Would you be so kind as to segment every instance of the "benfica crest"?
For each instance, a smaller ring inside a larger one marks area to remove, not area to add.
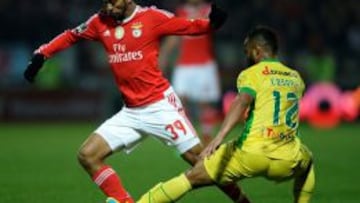
[[[132,27],[132,34],[134,38],[138,38],[142,36],[142,30],[143,24],[141,22],[137,22],[137,23],[132,24],[131,29]]]

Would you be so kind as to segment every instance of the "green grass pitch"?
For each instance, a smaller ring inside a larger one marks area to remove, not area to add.
[[[69,124],[45,123],[31,123],[26,124],[12,123],[2,123],[0,127],[0,203],[24,202],[29,203],[99,203],[104,202],[105,198],[77,163],[76,154],[81,143],[96,126],[96,124],[88,123]],[[312,129],[307,126],[301,126],[302,139],[311,149],[315,155],[316,173],[316,191],[313,199],[314,203],[360,203],[360,124],[346,124],[332,130],[322,131]],[[111,157],[109,161],[121,176],[124,184],[135,198],[139,198],[141,194],[160,181],[165,180],[180,173],[188,168],[174,150],[148,137],[142,145],[129,155],[118,153]],[[291,202],[291,183],[276,184],[260,178],[245,180],[240,183],[244,190],[255,203],[286,203]],[[184,203],[222,203],[231,202],[215,188],[205,188],[191,193],[179,202]],[[236,135],[234,131],[232,137]]]

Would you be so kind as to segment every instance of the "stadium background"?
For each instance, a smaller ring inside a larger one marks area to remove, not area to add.
[[[88,16],[99,9],[101,1],[69,0],[38,1],[22,0],[1,0],[0,5],[0,22],[2,26],[0,35],[0,202],[102,202],[104,198],[80,168],[76,161],[76,151],[80,144],[101,121],[121,108],[121,99],[117,92],[101,46],[94,43],[82,43],[48,61],[35,86],[28,85],[23,79],[22,75],[33,50],[65,29],[74,27],[86,20]],[[290,0],[229,0],[218,3],[229,11],[230,17],[224,28],[215,35],[217,56],[220,67],[223,92],[235,89],[235,79],[240,71],[245,67],[242,43],[247,30],[257,24],[271,25],[279,31],[282,41],[281,59],[302,73],[308,85],[326,81],[336,84],[342,91],[353,90],[360,85],[360,2],[356,0],[339,1],[335,0],[304,0],[300,1]],[[316,129],[304,122],[301,127],[303,139],[314,152],[317,176],[317,184],[314,202],[360,202],[359,172],[360,164],[358,160],[359,153],[360,131],[359,120],[350,122],[343,122],[335,128],[326,130]],[[121,175],[125,184],[136,198],[159,180],[164,180],[188,168],[175,152],[155,141],[149,139],[129,156],[115,155],[110,161]],[[241,184],[254,202],[291,202],[291,183],[277,184],[267,182],[262,179],[245,181]],[[222,194],[214,189],[204,189],[193,193],[180,202],[229,202]],[[179,1],[136,1],[143,5],[152,5],[173,10]],[[232,138],[236,136],[241,127],[233,132]],[[165,74],[170,77],[171,70],[167,69]]]

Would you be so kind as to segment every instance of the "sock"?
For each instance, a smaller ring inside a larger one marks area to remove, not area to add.
[[[211,139],[211,136],[214,128],[219,121],[219,115],[217,110],[213,108],[209,107],[208,108],[204,108],[203,112],[201,112],[200,117],[201,126],[202,134],[204,137],[204,139]]]
[[[116,173],[111,167],[107,166],[104,166],[98,170],[93,176],[93,180],[100,188],[107,197],[111,197],[114,198],[119,201],[126,200],[124,199],[132,200],[130,196],[122,185],[120,179]]]
[[[301,176],[296,178],[294,185],[294,190],[295,202],[298,203],[306,203],[310,202],[314,188],[315,184],[315,174],[313,166],[313,163],[310,168],[305,175]]]
[[[250,203],[250,201],[245,194],[245,193],[242,192],[239,186],[235,183],[230,183],[232,184],[224,185],[218,185],[219,188],[230,198],[236,203]]]
[[[173,202],[179,199],[186,193],[192,189],[191,185],[185,174],[183,174],[170,180],[164,183],[160,183],[151,189],[150,190],[149,192],[145,193],[137,203],[168,203]]]

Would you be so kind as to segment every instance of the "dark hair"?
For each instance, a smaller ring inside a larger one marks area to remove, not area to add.
[[[255,41],[259,43],[262,43],[263,46],[270,48],[271,52],[275,54],[277,53],[279,48],[278,41],[278,37],[276,33],[272,28],[265,26],[256,26],[255,28],[250,31],[247,35],[248,40],[251,41]]]

